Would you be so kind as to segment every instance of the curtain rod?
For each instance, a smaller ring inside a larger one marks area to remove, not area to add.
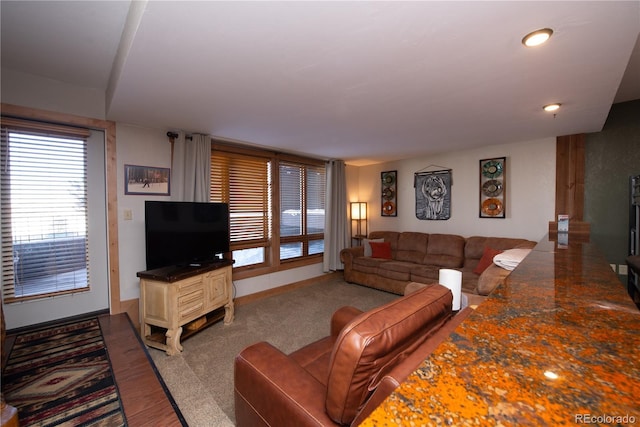
[[[179,135],[176,133],[168,131],[166,135],[171,139],[174,139],[178,137]],[[190,140],[192,140],[192,136],[185,136],[185,139]]]

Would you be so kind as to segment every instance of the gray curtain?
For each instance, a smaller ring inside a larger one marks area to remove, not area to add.
[[[332,160],[326,163],[326,180],[327,186],[326,190],[325,211],[324,253],[323,264],[323,271],[327,272],[339,270],[343,270],[343,264],[340,260],[340,251],[348,246],[349,241],[348,234],[346,180],[345,163],[341,160]]]
[[[211,137],[207,135],[193,134],[190,139],[186,138],[184,132],[179,132],[178,137],[174,143],[174,148],[171,183],[171,200],[180,201],[209,202],[209,197],[210,183]]]

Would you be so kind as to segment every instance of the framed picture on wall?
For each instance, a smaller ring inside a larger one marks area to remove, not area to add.
[[[386,217],[393,217],[397,216],[397,171],[386,171],[381,173],[381,216]]]
[[[423,220],[448,220],[451,216],[451,195],[452,173],[451,169],[426,172],[416,172],[414,175],[414,183],[416,203],[416,218]]]
[[[506,218],[506,157],[499,157],[501,158],[485,159],[479,161],[479,174],[480,178],[479,199],[480,200],[479,213],[479,218]]]
[[[170,169],[166,168],[132,165],[124,165],[125,179],[125,195],[161,195],[166,196],[170,195]]]

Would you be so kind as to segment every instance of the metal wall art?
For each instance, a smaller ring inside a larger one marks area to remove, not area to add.
[[[506,156],[501,158],[485,159],[479,161],[480,177],[480,197],[479,218],[506,218]]]
[[[393,217],[397,216],[397,171],[388,171],[384,172],[381,172],[381,216],[386,217],[393,216]]]
[[[450,169],[428,172],[416,172],[414,175],[414,184],[416,200],[416,217],[421,220],[448,220],[451,215],[451,195],[452,173]]]

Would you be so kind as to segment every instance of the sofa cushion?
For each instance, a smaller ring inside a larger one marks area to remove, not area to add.
[[[375,242],[379,243],[384,242],[384,238],[380,238],[378,239],[363,239],[364,255],[365,256],[371,257],[372,255],[372,249],[370,244],[371,242]]]
[[[358,271],[359,272],[377,274],[379,265],[389,262],[391,261],[386,259],[367,257],[358,257],[353,259],[353,263],[352,267],[354,271]]]
[[[421,263],[427,251],[427,247],[429,235],[425,233],[415,232],[402,232],[398,239],[398,246],[394,260],[405,261],[416,263]]]
[[[464,255],[465,239],[461,236],[449,234],[430,234],[427,248],[427,252],[421,263],[444,268],[458,268],[463,266],[464,260]]]
[[[434,284],[360,315],[344,327],[337,339],[331,355],[327,385],[326,410],[329,416],[338,424],[351,424],[360,407],[384,375],[437,331],[448,321],[452,314],[452,294],[446,287]]]
[[[411,271],[415,264],[412,263],[392,260],[387,262],[380,266],[378,270],[378,275],[382,277],[392,279],[404,281],[408,281],[410,278]]]
[[[370,243],[372,251],[372,258],[392,259],[391,244],[388,242],[375,242],[371,241]]]
[[[464,254],[465,259],[464,263],[464,267],[468,267],[473,270],[477,265],[484,253],[484,249],[487,247],[498,250],[504,250],[521,247],[524,248],[532,248],[537,243],[525,239],[497,237],[473,236],[466,239]]]
[[[382,265],[382,269],[385,270],[405,273],[409,274],[416,265],[410,262],[396,261],[392,260],[392,261],[387,262]]]
[[[385,242],[389,242],[391,245],[392,254],[394,254],[397,249],[400,232],[388,231],[374,231],[369,234],[369,239],[384,239]]]
[[[489,247],[485,247],[482,257],[473,271],[474,273],[480,275],[488,267],[493,264],[493,258],[497,255],[503,252],[502,250],[494,249]]]
[[[414,265],[411,271],[411,275],[410,280],[414,282],[427,283],[438,282],[439,278],[439,273],[440,267],[424,265]]]
[[[319,382],[324,386],[326,386],[329,362],[335,341],[335,337],[328,336],[303,347],[290,354],[289,357],[294,360]]]
[[[391,261],[384,263],[378,271],[378,275],[382,277],[398,280],[409,280],[412,270],[416,265],[410,262],[397,261],[391,260]]]

